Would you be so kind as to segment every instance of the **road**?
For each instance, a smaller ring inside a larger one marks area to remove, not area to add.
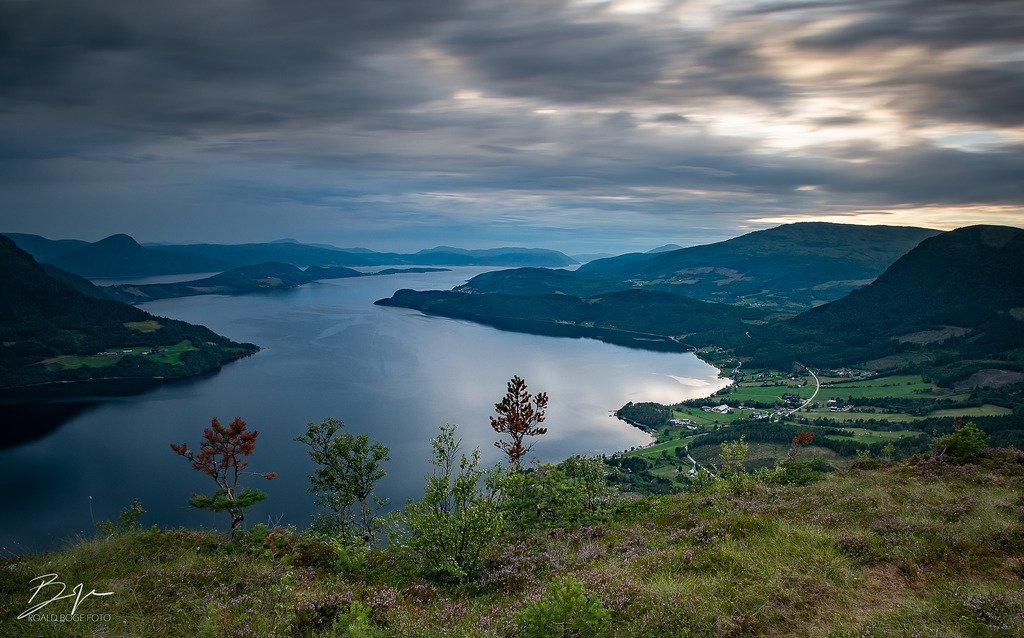
[[[799,406],[788,411],[781,411],[777,414],[784,416],[787,416],[808,406],[813,402],[820,390],[820,382],[813,370],[804,366],[804,367],[811,375],[815,379],[816,387],[814,393],[805,401]]]

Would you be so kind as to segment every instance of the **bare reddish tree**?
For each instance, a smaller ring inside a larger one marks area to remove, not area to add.
[[[521,460],[534,445],[523,446],[524,437],[546,434],[547,429],[536,425],[544,421],[548,398],[546,393],[542,392],[533,397],[528,390],[526,382],[516,374],[507,384],[507,392],[500,402],[495,404],[496,416],[489,417],[492,429],[501,434],[508,434],[512,441],[498,440],[494,444],[508,455],[510,462],[518,468],[521,467]]]
[[[799,454],[800,446],[807,446],[812,444],[816,433],[812,432],[798,431],[792,441],[793,444],[789,451],[789,457],[794,458]]]
[[[248,464],[246,457],[252,454],[259,431],[248,431],[246,422],[237,417],[226,427],[221,425],[217,418],[212,418],[211,427],[205,428],[198,453],[191,450],[183,443],[169,445],[173,451],[191,461],[193,469],[203,472],[213,478],[219,488],[211,496],[194,493],[188,502],[195,507],[212,511],[227,511],[231,517],[231,531],[233,535],[244,520],[246,508],[266,498],[266,493],[247,487],[238,491],[239,478],[244,474],[260,474],[244,471]],[[277,477],[276,471],[260,475],[268,481]]]

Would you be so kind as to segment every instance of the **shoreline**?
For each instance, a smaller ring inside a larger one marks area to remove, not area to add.
[[[649,448],[659,444],[662,442],[656,434],[652,434],[646,426],[630,420],[619,415],[618,411],[622,406],[611,411],[611,414],[617,419],[639,430],[650,437],[652,441],[642,446],[635,446],[634,450]],[[696,357],[702,362],[710,366],[716,370],[716,379],[728,379],[729,383],[724,388],[736,383],[729,377],[723,376],[723,369],[714,363],[698,355],[696,349],[687,352]],[[696,396],[691,399],[682,399],[685,400],[693,400],[709,398],[721,389],[712,392],[706,395]],[[631,451],[627,449],[614,452],[613,455],[620,454],[625,454]],[[675,340],[674,336],[669,338]]]
[[[129,396],[164,384],[217,373],[227,364],[255,355],[262,350],[258,345],[254,351],[223,359],[217,366],[182,375],[151,377],[97,377],[84,379],[58,380],[0,388],[0,405],[19,405],[35,403],[58,403],[68,399],[80,399],[88,396],[98,399],[116,396]],[[75,391],[90,384],[99,386],[110,385],[108,386],[137,384],[135,392],[128,392],[91,395],[76,394]],[[48,398],[42,397],[16,399],[17,395],[24,393],[45,393],[50,390],[56,395]]]

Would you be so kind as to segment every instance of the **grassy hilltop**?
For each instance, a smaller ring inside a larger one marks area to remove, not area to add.
[[[836,473],[803,488],[750,479],[733,490],[726,481],[699,493],[614,500],[602,515],[580,524],[551,523],[536,530],[510,531],[494,544],[480,573],[460,583],[429,578],[406,549],[396,545],[357,556],[307,534],[258,526],[234,541],[212,531],[108,529],[108,535],[79,541],[55,553],[0,559],[0,634],[7,636],[420,636],[425,637],[502,636],[835,636],[1018,636],[1024,634],[1024,457],[1020,451],[989,449],[972,464],[957,465],[921,455],[902,463]],[[48,572],[112,596],[85,600],[79,611],[110,616],[108,622],[30,623],[13,619],[26,605],[29,579]]]

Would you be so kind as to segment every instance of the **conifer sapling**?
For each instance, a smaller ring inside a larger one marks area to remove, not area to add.
[[[547,429],[537,425],[545,420],[545,412],[548,402],[548,395],[543,391],[534,396],[528,391],[526,382],[516,374],[507,384],[507,392],[500,402],[495,404],[496,417],[490,417],[490,423],[495,432],[507,434],[511,437],[512,441],[500,440],[493,444],[504,451],[508,455],[510,463],[520,469],[522,459],[533,446],[523,444],[524,437],[546,434]]]
[[[171,450],[192,462],[193,469],[203,472],[213,478],[219,488],[211,495],[194,493],[189,501],[192,506],[216,512],[227,511],[231,518],[231,531],[233,536],[244,520],[246,508],[266,498],[266,494],[261,491],[247,487],[239,491],[238,485],[241,474],[255,474],[269,481],[277,477],[276,471],[263,474],[244,471],[248,464],[246,457],[252,454],[259,431],[248,431],[246,422],[237,417],[225,428],[215,416],[211,423],[211,427],[205,428],[198,453],[189,449],[185,443],[170,444]]]

